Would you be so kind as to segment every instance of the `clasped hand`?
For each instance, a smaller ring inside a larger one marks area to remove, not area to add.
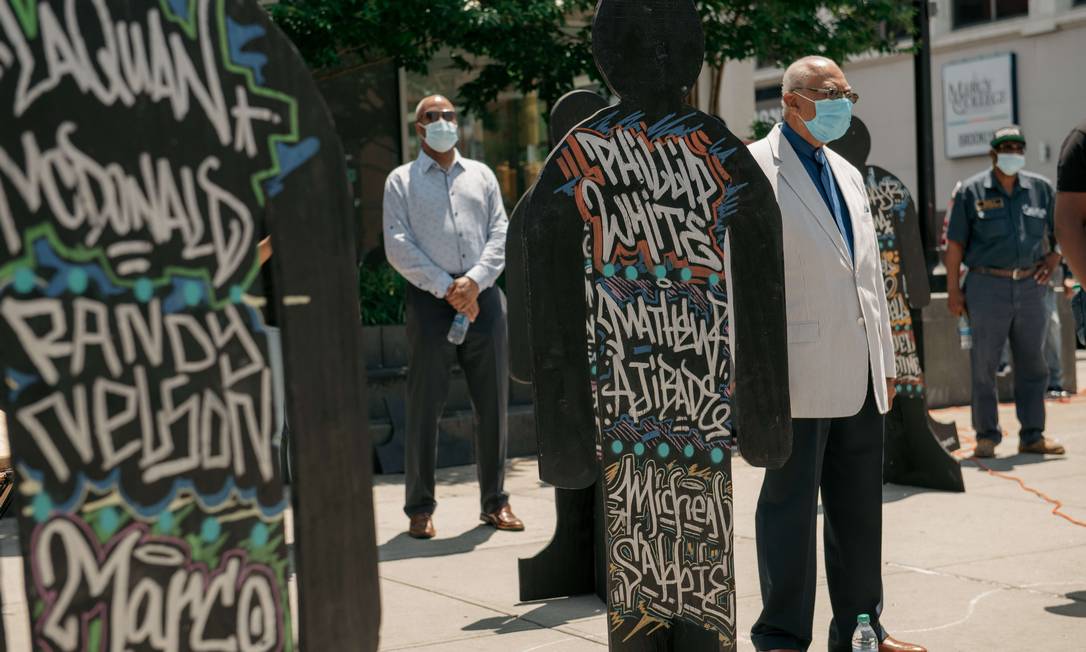
[[[445,295],[446,300],[457,312],[465,314],[473,323],[479,315],[478,297],[480,291],[476,282],[470,278],[465,276],[455,279],[449,286]]]

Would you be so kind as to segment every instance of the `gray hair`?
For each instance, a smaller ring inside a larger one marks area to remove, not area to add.
[[[827,66],[837,66],[836,62],[826,57],[818,55],[813,55],[800,58],[787,67],[782,80],[782,109],[787,112],[788,108],[783,99],[783,94],[808,87],[810,78]]]

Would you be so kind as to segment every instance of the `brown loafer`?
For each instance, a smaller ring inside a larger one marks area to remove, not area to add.
[[[508,531],[523,531],[525,527],[522,521],[513,514],[509,505],[507,504],[494,512],[490,513],[481,513],[480,516],[481,521],[499,530]]]
[[[418,539],[432,539],[436,534],[431,513],[421,513],[410,516],[410,525],[408,533],[411,537]]]
[[[896,640],[889,636],[879,644],[879,652],[927,652],[927,649],[921,646]]]
[[[1043,437],[1032,444],[1026,445],[1019,444],[1019,453],[1023,453],[1059,455],[1065,454],[1065,448],[1055,440],[1050,440],[1045,437]]]
[[[972,455],[977,458],[994,458],[997,444],[995,441],[988,439],[978,439],[976,443],[976,447]]]

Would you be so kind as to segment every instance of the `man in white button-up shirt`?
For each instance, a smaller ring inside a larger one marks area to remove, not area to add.
[[[435,536],[432,515],[436,506],[434,479],[439,419],[447,397],[451,362],[454,353],[465,373],[476,416],[475,450],[481,494],[481,520],[501,530],[523,530],[523,523],[513,515],[503,489],[507,434],[508,376],[508,342],[504,294],[494,285],[504,268],[505,239],[508,222],[497,180],[486,164],[461,157],[455,147],[458,136],[455,108],[444,96],[425,97],[416,109],[416,130],[423,146],[419,158],[394,170],[386,181],[383,212],[386,255],[391,265],[407,280],[406,313],[409,346],[408,403],[405,443],[406,512],[410,519],[409,535],[426,539]],[[462,345],[452,345],[446,337],[458,312],[473,321]]]

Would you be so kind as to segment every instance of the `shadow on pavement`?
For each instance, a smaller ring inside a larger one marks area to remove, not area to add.
[[[556,628],[574,621],[600,616],[606,612],[606,605],[594,595],[583,595],[522,603],[517,606],[536,605],[534,609],[519,616],[504,616],[485,618],[463,627],[463,631],[488,631],[497,634],[507,634],[537,628]]]
[[[1086,618],[1086,591],[1079,591],[1066,594],[1066,598],[1071,601],[1069,604],[1045,607],[1045,611],[1057,615],[1076,618]]]
[[[530,630],[541,629],[540,626],[522,619],[516,616],[504,615],[500,616],[485,618],[463,627],[461,631],[484,631],[499,635],[515,633]]]
[[[1050,462],[1054,463],[1066,461],[1066,456],[1048,456],[1033,454],[1018,454],[1005,457],[988,458],[974,461],[972,457],[962,460],[964,467],[971,467],[983,473],[987,471],[980,464],[998,472],[1008,472],[1018,467]]]
[[[388,541],[378,546],[378,556],[379,562],[384,562],[415,558],[423,558],[461,554],[472,551],[479,545],[489,540],[496,531],[493,527],[481,525],[454,537],[445,539],[418,540],[411,537],[405,532],[401,532]]]
[[[475,464],[438,468],[435,475],[437,485],[452,485],[477,482],[477,470]],[[505,477],[507,484],[510,480],[518,478],[529,472],[536,473],[534,465],[521,463],[525,461],[533,462],[535,458],[511,458],[506,462]],[[378,486],[385,485],[404,485],[404,474],[374,474],[374,485]]]
[[[934,493],[947,493],[928,488],[887,483],[883,485],[883,495],[882,502],[884,505],[904,500],[913,496],[921,494]]]

